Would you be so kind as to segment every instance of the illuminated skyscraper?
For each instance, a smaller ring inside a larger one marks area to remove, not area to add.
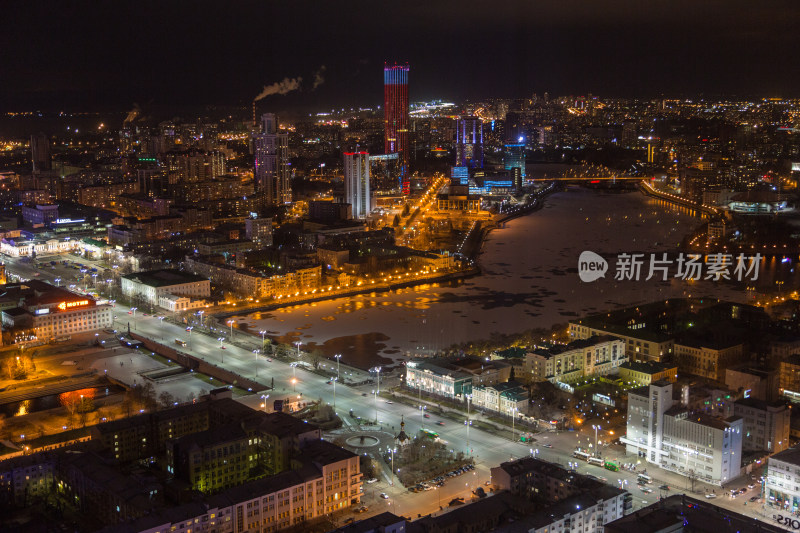
[[[286,204],[291,202],[291,190],[288,147],[288,134],[277,132],[277,117],[271,113],[267,113],[262,116],[262,133],[256,134],[255,139],[255,180],[257,192],[265,197],[266,203],[270,205]]]
[[[462,116],[457,120],[456,135],[456,166],[460,166],[474,169],[483,167],[483,126],[480,118],[473,116]]]
[[[344,178],[345,202],[351,204],[353,218],[360,219],[365,219],[372,209],[370,191],[370,173],[369,154],[365,152],[346,153],[343,154],[344,160]]]
[[[384,73],[384,112],[385,134],[385,154],[398,153],[401,165],[400,184],[403,193],[407,195],[410,191],[409,171],[408,167],[409,155],[409,115],[408,92],[408,79],[409,65],[393,65],[385,64]]]
[[[504,156],[504,168],[509,171],[513,171],[515,168],[519,169],[519,175],[518,179],[521,181],[525,179],[526,173],[525,144],[522,138],[518,138],[520,142],[505,145]]]

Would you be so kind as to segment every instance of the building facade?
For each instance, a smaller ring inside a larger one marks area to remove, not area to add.
[[[128,274],[121,277],[121,288],[124,295],[133,298],[138,298],[153,305],[159,306],[161,302],[161,297],[167,295],[185,296],[192,298],[205,298],[210,296],[210,280],[204,277],[176,270],[165,269]]]
[[[372,201],[370,187],[370,173],[369,154],[366,152],[346,152],[343,154],[344,162],[344,180],[345,202],[351,204],[353,218],[360,219],[366,218],[372,210]]]
[[[627,453],[635,453],[649,462],[688,477],[693,477],[709,483],[720,485],[737,478],[741,471],[743,428],[742,418],[732,417],[724,418],[710,416],[704,413],[690,411],[673,401],[673,384],[665,380],[653,382],[650,386],[628,391],[627,434],[619,439],[627,448]]]
[[[549,381],[553,383],[560,382],[570,384],[601,376],[616,375],[621,365],[627,361],[624,342],[620,339],[606,335],[577,340],[572,342],[565,346],[560,346],[547,349],[538,349],[526,354],[526,363],[529,369],[531,382]]]
[[[458,400],[465,400],[465,396],[472,393],[472,376],[462,371],[436,364],[423,360],[409,361],[406,365],[406,384],[410,389]]]
[[[408,83],[409,65],[391,65],[387,63],[384,67],[384,121],[385,143],[385,154],[397,153],[400,161],[400,188],[403,194],[409,194],[410,188],[409,171],[408,167],[409,159],[409,116]]]
[[[284,132],[278,132],[277,116],[271,113],[262,114],[262,133],[256,135],[254,140],[255,160],[255,180],[258,193],[264,196],[268,205],[284,205],[291,202],[290,164],[289,159],[288,134]]]
[[[528,390],[520,384],[512,381],[498,384],[485,386],[477,385],[472,387],[472,402],[475,408],[485,409],[505,415],[514,416],[527,413],[529,398]]]

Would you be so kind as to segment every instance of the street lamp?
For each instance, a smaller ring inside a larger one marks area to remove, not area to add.
[[[134,328],[135,331],[136,329],[136,310],[139,308],[135,307],[129,308],[131,309],[129,310],[133,312]]]
[[[378,366],[374,367],[369,371],[376,372],[377,376],[377,390],[376,394],[379,394],[380,390],[380,373],[382,369],[382,367]]]
[[[340,376],[340,360],[342,356],[341,354],[337,354],[333,356],[337,361],[337,380]]]
[[[189,333],[189,348],[191,351],[192,347],[192,332],[194,327],[192,326],[187,327],[187,329]]]
[[[219,337],[218,339],[220,342],[221,363],[225,364],[224,363],[224,345],[223,340],[224,342],[224,337]]]
[[[597,446],[598,432],[601,428],[601,426],[599,425],[592,425],[593,430],[594,428],[595,434],[595,444],[594,455],[597,456],[599,455],[599,451]]]
[[[297,358],[300,359],[300,347],[302,343],[299,341],[295,341],[295,343],[294,343],[297,347]]]
[[[395,473],[394,466],[394,456],[397,451],[396,447],[390,450],[392,454],[391,465],[392,470],[392,474],[390,478],[390,485],[394,487],[394,477]]]
[[[293,389],[296,393],[296,381],[297,383],[296,374],[296,368],[298,364],[299,363],[293,362],[295,363],[290,363],[290,367],[292,368],[293,372],[293,376],[291,381],[293,385]]]
[[[203,325],[203,321],[202,316],[204,312],[205,311],[201,310],[197,312],[198,318],[199,316],[199,322],[201,327]]]
[[[470,401],[472,397],[471,393],[466,395],[467,405],[467,418],[465,422],[467,430],[466,434],[466,438],[467,450],[470,455],[471,453],[469,435],[469,431],[471,423],[470,416]]]
[[[269,397],[268,393],[267,395],[261,395],[260,398],[264,400],[262,404],[261,405],[264,409],[265,414],[266,413],[267,407],[267,403],[266,401]]]
[[[258,350],[253,350],[255,361],[255,378],[259,377],[258,376]]]
[[[230,326],[230,339],[232,342],[233,338],[233,325],[235,322],[234,320],[230,320],[227,322]]]
[[[263,354],[265,351],[265,334],[267,333],[266,330],[262,330],[258,332],[261,334],[262,340],[262,344],[261,349]]]
[[[376,390],[373,390],[372,392],[374,396],[375,412],[375,424],[379,423],[378,422],[378,414],[377,399],[377,395]]]
[[[513,407],[511,410],[512,420],[512,441],[516,440],[515,439],[515,414],[518,409],[517,407]]]
[[[336,411],[336,384],[338,380],[338,376],[337,378],[334,378],[331,380],[333,385],[333,396],[334,402],[333,400],[334,414]]]

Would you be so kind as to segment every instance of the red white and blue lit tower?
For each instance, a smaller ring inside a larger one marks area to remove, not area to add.
[[[400,164],[400,184],[403,194],[410,194],[410,185],[408,164],[409,160],[409,120],[408,79],[409,65],[390,65],[386,63],[384,69],[384,112],[385,134],[385,154],[397,153]]]

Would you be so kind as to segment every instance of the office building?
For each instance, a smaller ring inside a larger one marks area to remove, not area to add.
[[[504,147],[504,169],[510,172],[515,172],[514,169],[518,169],[520,182],[524,182],[526,175],[526,167],[525,144],[521,142],[517,143],[506,144]]]
[[[469,184],[469,168],[465,166],[455,166],[451,168],[451,183],[457,185],[465,185],[465,186]]]
[[[24,206],[22,208],[22,215],[24,224],[34,227],[48,227],[58,220],[58,205],[50,204],[45,205],[37,204],[36,205]]]
[[[397,153],[400,161],[400,187],[403,194],[409,194],[410,190],[409,167],[409,117],[408,80],[409,68],[408,64],[402,65],[391,65],[387,63],[384,67],[384,114],[385,154]]]
[[[159,305],[160,298],[165,295],[171,295],[186,296],[192,298],[205,298],[210,296],[210,282],[208,278],[177,270],[164,269],[128,274],[121,277],[121,287],[123,294],[135,300],[139,300],[154,305]]]
[[[691,410],[673,401],[673,384],[668,381],[654,381],[649,386],[628,391],[627,434],[619,439],[627,446],[627,453],[637,454],[649,463],[694,479],[720,485],[737,478],[741,472],[743,429],[743,420],[737,416],[722,418]]]
[[[158,159],[161,165],[168,172],[168,180],[170,184],[178,184],[207,182],[218,178],[226,173],[225,155],[221,152],[216,150],[210,151],[193,149],[186,151],[170,151],[159,155]]]
[[[784,402],[768,402],[751,397],[737,400],[733,404],[733,416],[740,417],[743,422],[743,432],[742,447],[744,451],[765,452],[769,454],[783,451],[789,447],[791,411]]]
[[[290,203],[292,198],[291,191],[288,134],[284,132],[278,132],[277,116],[271,113],[262,114],[262,132],[255,135],[254,143],[255,157],[255,179],[257,192],[264,197],[268,205],[282,205]]]
[[[345,152],[343,155],[345,203],[349,203],[352,207],[352,217],[356,219],[364,219],[369,215],[372,209],[372,203],[370,187],[370,173],[369,154],[366,152]]]
[[[725,383],[726,387],[741,394],[742,396],[771,402],[777,400],[779,396],[779,370],[766,367],[758,367],[748,364],[726,369],[725,376]]]
[[[764,488],[765,504],[770,513],[794,520],[796,519],[796,514],[800,509],[800,447],[796,446],[773,455],[768,459],[767,472],[764,481]]]
[[[455,163],[457,167],[465,167],[469,169],[483,168],[483,125],[481,119],[475,116],[462,116],[457,119],[456,128],[456,159]]]
[[[52,169],[50,139],[43,133],[31,135],[30,144],[32,167],[34,173],[44,171],[48,171]]]

